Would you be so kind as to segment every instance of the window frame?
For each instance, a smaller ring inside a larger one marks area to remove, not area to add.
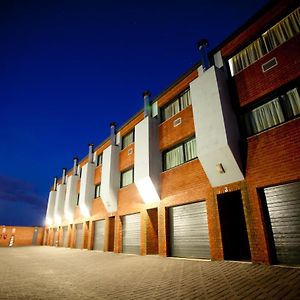
[[[102,152],[98,154],[97,153],[96,160],[96,167],[101,166],[103,162],[103,152]]]
[[[129,185],[134,183],[134,167],[130,167],[132,168],[129,168],[125,170],[120,173],[120,188],[125,188],[123,187],[129,186]],[[132,182],[128,184],[124,185],[123,184],[123,175],[129,171],[131,171],[132,169]]]
[[[188,160],[185,158],[187,157],[185,148],[185,144],[195,139],[195,143],[196,141],[196,137],[194,136],[189,138],[184,140],[184,141],[177,144],[167,149],[162,152],[162,167],[163,172],[167,171],[182,165],[193,160],[197,159],[198,158],[197,154],[195,157]],[[166,153],[167,153],[179,147],[182,147],[183,155],[183,163],[181,163],[177,165],[170,168],[166,169]],[[197,152],[197,148],[196,149],[196,154]],[[197,147],[197,145],[195,146]]]
[[[300,114],[289,116],[286,109],[286,105],[283,104],[284,99],[283,98],[284,95],[296,87],[300,96],[300,81],[298,80],[280,88],[274,91],[259,101],[244,108],[241,111],[240,122],[241,120],[242,129],[246,137],[251,137],[271,129],[286,123],[290,121],[300,117]],[[252,125],[250,124],[247,125],[247,115],[250,115],[252,111],[272,101],[277,98],[282,111],[284,117],[284,121],[282,122],[254,133]],[[248,132],[247,127],[251,127],[251,133]]]
[[[100,192],[101,194],[101,184],[96,184],[95,186],[94,195],[94,199],[100,198],[101,196]],[[99,191],[99,195],[98,196],[98,191]],[[99,190],[98,189],[99,187]]]
[[[168,120],[177,114],[191,105],[192,103],[191,104],[190,88],[187,88],[181,92],[174,98],[161,107],[160,108],[160,117],[161,123],[162,123]],[[178,101],[179,109],[179,111],[170,117],[168,118],[165,117],[165,109],[175,103],[177,101]],[[182,105],[181,101],[180,101],[182,96],[187,93],[189,93],[189,98],[190,102],[187,106],[183,108]]]
[[[135,141],[135,130],[133,129],[127,133],[123,136],[122,135],[121,142],[121,150],[125,149],[126,148],[130,145],[134,143]],[[132,134],[132,143],[131,141],[128,145],[124,146],[124,139],[130,135]]]

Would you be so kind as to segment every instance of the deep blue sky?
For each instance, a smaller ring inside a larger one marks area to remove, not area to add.
[[[13,225],[40,225],[44,222],[49,188],[52,183],[54,175],[60,176],[62,167],[70,168],[72,164],[72,157],[77,154],[81,160],[87,153],[88,143],[92,142],[97,145],[108,137],[109,131],[108,125],[112,120],[121,125],[142,108],[142,91],[150,88],[153,96],[157,95],[199,60],[199,54],[195,46],[199,38],[205,37],[209,40],[211,49],[216,46],[241,25],[268,1],[266,0],[238,1],[202,1],[198,0],[172,1],[155,0],[149,1],[106,1],[77,0],[68,1],[44,0],[28,1],[0,0],[0,224]]]

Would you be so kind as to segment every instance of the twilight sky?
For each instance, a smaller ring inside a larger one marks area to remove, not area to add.
[[[199,54],[195,46],[198,40],[203,37],[209,40],[211,49],[219,44],[265,4],[268,0],[237,1],[165,0],[138,1],[62,0],[0,0],[0,225],[43,225],[45,216],[49,189],[55,175],[60,176],[63,167],[71,168],[73,155],[77,155],[81,160],[88,152],[88,143],[100,144],[109,134],[109,123],[114,120],[120,126],[143,107],[141,92],[148,88],[154,97],[164,90],[182,74],[199,61]]]

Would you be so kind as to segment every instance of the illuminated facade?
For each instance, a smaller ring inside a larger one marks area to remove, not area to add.
[[[109,138],[97,147],[89,146],[88,156],[79,162],[75,158],[73,169],[63,173],[62,178],[52,186],[49,196],[44,244],[75,248],[141,254],[156,254],[167,256],[206,258],[214,260],[244,260],[266,263],[300,264],[300,118],[300,46],[300,10],[295,1],[272,2],[217,48],[208,53],[210,65],[205,62],[190,70],[160,95],[151,101],[149,92],[144,93],[144,108],[119,129],[112,122]]]

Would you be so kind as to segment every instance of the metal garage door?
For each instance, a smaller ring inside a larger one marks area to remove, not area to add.
[[[300,182],[295,182],[293,183],[271,187],[264,189],[273,235],[277,259],[278,263],[296,264],[300,264]]]
[[[137,214],[127,215],[122,217],[122,242],[123,252],[125,253],[140,254],[140,215],[138,212]]]
[[[210,258],[209,240],[207,218],[206,205],[205,201],[173,207],[169,208],[170,237],[170,256],[201,258]]]
[[[83,228],[83,224],[77,224],[76,227],[76,248],[81,249],[82,247],[82,242]]]
[[[55,227],[53,230],[53,235],[52,246],[56,246],[57,238],[57,230]]]
[[[97,220],[99,221],[95,221],[94,226],[94,242],[93,249],[95,250],[99,250],[103,251],[104,243],[104,234],[105,220]]]
[[[63,228],[63,247],[68,247],[68,227],[66,226],[64,227]]]

